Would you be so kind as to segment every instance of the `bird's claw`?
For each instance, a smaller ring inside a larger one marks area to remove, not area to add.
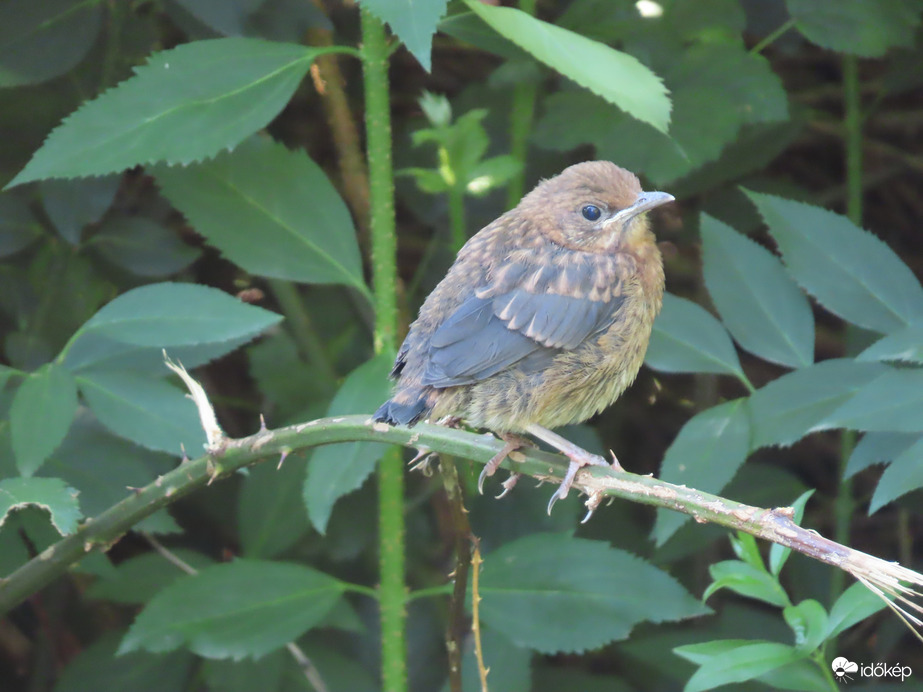
[[[501,499],[508,495],[510,491],[514,488],[522,474],[520,473],[513,473],[501,484],[504,489],[500,494],[496,496],[496,499]]]
[[[432,473],[430,466],[433,457],[435,456],[428,447],[420,447],[417,454],[407,463],[411,471],[421,471],[425,477],[429,477]]]
[[[570,456],[570,462],[566,473],[559,486],[550,499],[547,509],[549,517],[553,507],[557,500],[566,498],[573,483],[577,473],[580,469],[586,466],[610,466],[603,458],[593,454],[585,453],[585,454]]]
[[[581,524],[586,524],[593,515],[601,502],[603,495],[597,492],[590,495],[590,496],[585,503],[588,511],[584,518],[581,520]]]
[[[511,434],[502,434],[501,436],[504,441],[504,446],[485,465],[480,474],[478,480],[478,492],[483,495],[483,486],[485,479],[493,475],[505,459],[510,456],[512,452],[529,443],[521,438]]]
[[[478,480],[478,490],[479,494],[483,495],[483,486],[485,479],[495,473],[495,468],[490,468],[493,462],[493,458],[491,461],[486,464],[479,475]]]

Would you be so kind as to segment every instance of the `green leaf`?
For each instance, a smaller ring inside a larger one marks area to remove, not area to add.
[[[724,326],[704,308],[689,300],[665,292],[662,310],[654,323],[651,339],[644,361],[651,368],[665,372],[676,372],[729,374],[746,381],[734,346]]]
[[[139,447],[108,432],[85,407],[81,407],[67,436],[58,449],[50,456],[43,469],[45,475],[58,477],[79,490],[81,507],[85,516],[95,517],[125,498],[131,492],[129,488],[141,488],[155,480],[158,468],[171,468],[175,462],[172,458]],[[154,533],[170,533],[180,531],[165,508],[135,524],[136,530]]]
[[[717,158],[726,145],[734,141],[743,123],[778,122],[788,119],[787,97],[780,79],[772,70],[768,61],[761,56],[746,52],[743,46],[724,43],[702,43],[694,46],[684,53],[666,79],[673,90],[675,111],[671,133],[690,158],[699,165]]]
[[[252,692],[256,690],[278,692],[290,689],[289,685],[282,684],[286,674],[294,662],[290,653],[284,650],[278,650],[256,660],[208,660],[203,662],[201,674],[208,685],[206,689],[224,692]],[[337,689],[330,686],[330,680],[318,672],[317,676],[323,679],[326,689]],[[315,666],[317,660],[312,654],[304,653]]]
[[[686,422],[665,454],[660,475],[661,479],[673,483],[697,488],[705,492],[717,493],[723,489],[746,459],[750,448],[750,422],[746,399],[737,399],[706,410]],[[688,515],[664,509],[658,509],[656,522],[652,534],[658,546],[663,545],[670,536],[689,519]]]
[[[216,343],[254,336],[279,322],[283,317],[258,307],[244,303],[217,289],[195,284],[160,283],[144,286],[128,291],[106,305],[81,327],[71,347],[80,339],[92,334],[135,345],[158,348]]]
[[[496,31],[553,69],[617,106],[635,118],[646,122],[665,133],[670,120],[670,101],[662,81],[636,58],[580,35],[537,19],[521,11],[512,8],[491,6],[475,0],[465,0],[467,6]]]
[[[827,420],[830,426],[863,431],[905,432],[915,433],[923,430],[923,370],[896,370],[888,368],[876,378],[865,383],[854,396],[830,414]]]
[[[884,55],[888,48],[895,46],[913,46],[915,27],[919,24],[921,7],[915,0],[876,0],[872,3],[865,0],[786,0],[786,4],[798,30],[811,41],[820,46],[834,51],[866,57],[878,57]]]
[[[923,289],[911,271],[892,250],[874,235],[856,226],[845,217],[812,205],[745,190],[761,214],[778,246],[788,269],[802,287],[814,296],[827,309],[846,320],[864,328],[884,333],[889,333],[923,318]]]
[[[104,223],[98,233],[93,236],[91,243],[107,260],[139,276],[148,277],[159,277],[174,274],[186,268],[200,255],[200,251],[184,243],[175,231],[143,217],[115,217]]]
[[[850,359],[831,359],[785,375],[774,380],[750,396],[754,432],[751,449],[774,445],[788,446],[810,433],[833,428],[841,427],[832,416],[842,405],[887,371],[886,366],[878,363],[859,363]]]
[[[534,139],[539,146],[556,151],[567,151],[581,144],[594,145],[598,157],[612,159],[631,170],[646,176],[658,185],[666,185],[718,158],[727,147],[736,141],[742,126],[787,121],[787,97],[779,79],[772,71],[764,58],[747,53],[742,46],[705,44],[695,46],[668,64],[673,67],[664,77],[673,94],[672,124],[669,136],[642,122],[628,117],[607,102],[586,91],[565,89],[544,99],[544,113],[536,125]],[[607,4],[593,9],[594,14],[613,12]]]
[[[325,533],[333,506],[339,498],[359,488],[374,469],[379,459],[387,448],[386,444],[370,442],[350,442],[323,446],[316,450],[309,460],[303,491],[303,498],[311,522],[319,532]],[[387,377],[394,360],[390,354],[382,353],[355,369],[346,379],[331,403],[327,415],[332,416],[370,412],[391,395],[391,387]]]
[[[95,580],[86,593],[90,599],[101,599],[128,605],[141,605],[151,600],[159,591],[184,577],[187,573],[158,553],[149,552],[124,560],[115,567],[115,574],[108,578]],[[201,570],[215,563],[210,557],[196,551],[184,548],[171,548],[171,553],[193,569]]]
[[[439,32],[455,38],[459,41],[508,60],[523,61],[532,61],[530,56],[517,46],[497,33],[488,26],[473,12],[459,12],[447,17],[441,21],[438,27]]]
[[[199,663],[189,652],[179,651],[166,655],[153,655],[146,652],[136,652],[125,655],[117,655],[120,633],[109,632],[75,655],[67,664],[54,687],[54,692],[88,692],[121,690],[135,692],[182,692],[187,689],[188,680],[194,665]]]
[[[10,410],[10,423],[13,448],[18,469],[23,476],[31,476],[62,441],[71,425],[77,406],[77,390],[73,377],[60,365],[49,363],[27,377],[16,392]]]
[[[580,89],[566,89],[544,98],[543,114],[535,124],[533,139],[537,146],[550,151],[566,152],[584,144],[593,144],[597,157],[615,160],[628,169],[648,177],[657,185],[663,185],[687,173],[696,165],[673,138],[646,123],[633,118],[593,93]],[[684,107],[685,103],[677,102],[674,93],[674,119],[682,115],[677,109]],[[573,127],[573,122],[580,122],[580,127]]]
[[[697,644],[675,648],[674,653],[701,665],[683,688],[683,692],[699,692],[736,682],[745,682],[756,678],[782,666],[799,660],[803,655],[790,646],[773,642],[730,640],[718,640],[702,644]]]
[[[920,434],[908,433],[870,432],[863,435],[852,451],[844,473],[844,478],[850,478],[856,474],[877,463],[887,463],[893,460],[921,438]]]
[[[726,588],[744,596],[762,601],[783,608],[789,606],[790,602],[786,594],[776,579],[765,570],[739,560],[728,560],[711,565],[708,569],[713,581],[703,594],[702,600],[705,601],[718,590]]]
[[[77,499],[78,492],[59,478],[7,478],[0,481],[0,528],[4,524],[10,512],[29,506],[35,506],[48,512],[52,523],[61,535],[73,534],[77,529],[77,523],[83,516],[80,510]]]
[[[769,552],[769,570],[771,574],[777,577],[786,563],[791,552],[791,548],[782,545],[777,543],[772,543]],[[810,489],[801,494],[792,504],[791,507],[794,511],[793,522],[798,525],[801,525],[807,501],[811,498],[815,491],[814,489]]]
[[[67,72],[86,56],[96,39],[102,24],[103,8],[99,2],[66,0],[7,0],[0,5],[0,88],[40,83]]]
[[[431,71],[431,56],[432,38],[436,31],[440,20],[445,14],[448,0],[361,0],[359,4],[388,25],[427,72]]]
[[[205,438],[194,403],[182,391],[162,380],[127,372],[101,371],[84,373],[77,378],[80,390],[90,408],[104,426],[116,434],[144,447],[178,456],[184,448],[191,455],[196,455],[204,448]]]
[[[162,162],[186,164],[207,158],[236,145],[269,122],[283,108],[320,51],[296,45],[245,38],[226,38],[188,43],[153,55],[148,64],[137,68],[135,76],[80,107],[54,131],[10,185],[48,178],[68,178],[115,173],[136,165]]]
[[[659,622],[686,618],[708,612],[670,576],[641,559],[602,542],[573,538],[567,535],[539,533],[516,540],[485,556],[480,586],[482,622],[502,633],[520,646],[532,648],[544,653],[577,652],[599,647],[613,640],[625,638],[634,626],[643,621]],[[612,588],[612,575],[618,575],[618,588]]]
[[[90,369],[107,370],[123,370],[159,376],[166,374],[162,348],[154,346],[140,346],[111,339],[98,332],[81,333],[67,351],[62,364],[70,371],[76,374]],[[226,341],[185,346],[170,346],[169,355],[173,360],[181,362],[188,370],[216,359],[232,351],[254,339],[258,335],[254,334],[239,337]]]
[[[185,168],[158,166],[153,172],[165,195],[207,239],[232,261],[253,274],[308,283],[338,283],[352,286],[368,296],[368,290],[364,282],[355,230],[348,209],[321,169],[303,151],[289,151],[284,146],[265,139],[250,139],[234,152],[222,154],[211,161]]]
[[[466,185],[466,191],[470,194],[476,196],[484,195],[491,190],[504,185],[521,171],[522,163],[512,155],[502,155],[485,159],[478,162],[471,168]]]
[[[509,639],[489,628],[483,628],[481,632],[485,664],[490,670],[489,678],[491,687],[496,690],[526,692],[532,690],[531,683],[533,679],[531,662],[533,655],[531,651],[515,646]],[[480,683],[473,637],[466,637],[464,647],[462,663],[462,692],[483,692]],[[449,692],[448,683],[442,688],[442,692]]]
[[[572,690],[582,692],[633,692],[636,688],[616,673],[602,674],[588,672],[574,666],[557,666],[552,663],[545,665],[537,663],[532,675],[533,681],[531,687],[527,684],[517,688],[521,692],[560,692],[564,690]],[[465,692],[480,692],[480,688],[475,686],[477,682],[477,669],[473,670],[474,681],[470,688],[465,687]],[[494,668],[490,665],[490,672],[492,677]],[[467,679],[463,677],[463,684],[467,684]],[[672,671],[667,676],[673,678]],[[513,688],[499,687],[504,690]],[[493,679],[489,677],[491,684]]]
[[[768,251],[713,217],[703,213],[700,226],[703,245],[703,268],[705,283],[711,297],[726,326],[743,348],[765,359],[788,367],[802,367],[812,364],[814,355],[814,320],[807,299],[787,274],[778,259]]]
[[[746,15],[738,0],[677,0],[668,7],[663,19],[669,23],[671,30],[675,31],[684,39],[700,42],[704,44],[712,43],[716,45],[731,45],[740,40],[740,36],[746,28],[747,20]]]
[[[862,352],[855,358],[860,361],[891,361],[923,364],[923,324],[913,324],[906,327],[898,329],[880,339]]]
[[[791,690],[807,692],[817,692],[829,690],[830,684],[825,672],[815,662],[808,658],[803,658],[773,670],[760,676],[757,680],[773,690]]]
[[[175,1],[196,18],[218,33],[228,36],[240,36],[245,34],[248,17],[258,9],[266,0],[177,0]]]
[[[112,175],[101,177],[72,180],[44,180],[39,186],[45,211],[62,237],[72,245],[79,245],[83,228],[89,224],[99,221],[112,204],[121,183],[122,175]]]
[[[759,547],[754,536],[743,531],[738,531],[736,535],[729,537],[732,548],[738,559],[761,571],[766,571],[766,567]]]
[[[829,639],[837,636],[849,628],[885,608],[886,604],[881,598],[872,592],[864,585],[860,583],[855,583],[845,590],[834,603],[829,613],[825,638]]]
[[[290,459],[279,468],[273,463],[262,464],[251,469],[240,490],[238,516],[238,528],[243,553],[246,557],[269,558],[276,556],[296,544],[309,528],[308,519],[302,497],[302,479],[304,475],[304,465],[302,459]]]
[[[784,608],[783,613],[786,622],[792,630],[795,636],[795,644],[797,649],[807,652],[812,652],[823,642],[827,635],[828,623],[828,616],[826,611],[820,603],[813,599],[806,599],[797,604]]]
[[[14,254],[28,246],[42,235],[42,228],[30,209],[26,195],[16,194],[17,190],[4,193],[0,193],[0,258],[4,258]]]
[[[301,565],[241,559],[203,569],[198,575],[182,578],[160,591],[136,619],[119,648],[119,654],[140,650],[163,652],[185,647],[205,658],[258,658],[297,638],[320,622],[341,598],[343,587],[339,581],[321,572]]]
[[[868,513],[872,514],[896,498],[923,486],[923,440],[918,440],[893,460],[884,471],[875,490],[870,502]]]

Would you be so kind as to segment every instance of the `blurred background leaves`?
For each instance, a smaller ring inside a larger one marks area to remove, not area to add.
[[[402,324],[407,324],[466,238],[510,206],[534,183],[581,159],[610,158],[679,200],[652,219],[666,256],[668,294],[640,379],[615,407],[565,435],[594,451],[615,450],[626,468],[766,507],[800,503],[806,527],[920,570],[923,300],[920,190],[923,65],[920,0],[521,0],[516,9],[475,2],[361,0],[395,35],[390,63]],[[193,407],[162,366],[161,347],[197,371],[230,435],[312,418],[373,411],[385,396],[390,352],[373,356],[368,209],[361,202],[366,172],[348,161],[362,148],[361,35],[355,7],[303,0],[0,0],[0,273],[0,575],[6,575],[61,536],[200,450],[204,440]],[[318,688],[283,645],[296,640],[328,690],[378,690],[376,496],[371,474],[383,449],[371,443],[345,443],[262,465],[154,513],[104,555],[93,555],[0,621],[0,676],[6,689],[296,690]],[[868,592],[798,554],[790,558],[678,515],[618,502],[579,528],[576,497],[543,514],[544,499],[524,483],[502,502],[474,496],[476,470],[461,462],[472,523],[485,551],[483,621],[491,689],[504,690],[836,689],[828,666],[833,657],[923,665],[912,639]],[[422,692],[446,685],[444,584],[452,567],[453,527],[439,480],[409,473],[405,504],[410,688]],[[467,648],[464,689],[478,689]]]

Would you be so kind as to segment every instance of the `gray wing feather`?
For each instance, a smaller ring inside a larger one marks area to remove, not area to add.
[[[541,346],[521,333],[509,329],[504,322],[496,317],[493,312],[491,299],[473,297],[464,302],[436,331],[431,339],[427,362],[422,379],[423,384],[439,388],[472,383],[486,378],[527,356]]]
[[[523,359],[533,371],[538,364],[547,365],[560,349],[574,349],[587,338],[610,325],[623,298],[617,297],[608,302],[594,301],[547,293],[537,294],[516,288],[501,295],[484,298],[473,296],[464,302],[434,333],[430,340],[427,363],[422,380],[423,384],[439,388],[467,384],[482,380]]]

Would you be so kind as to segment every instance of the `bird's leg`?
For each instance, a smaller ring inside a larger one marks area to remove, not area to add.
[[[576,475],[580,468],[590,465],[597,466],[611,466],[604,458],[589,452],[542,426],[535,424],[530,424],[526,429],[526,431],[562,452],[569,458],[570,463],[564,478],[558,488],[550,499],[548,506],[549,515],[554,504],[557,500],[566,498]],[[623,470],[613,455],[612,469]]]
[[[486,478],[494,475],[496,471],[504,460],[514,451],[525,446],[533,446],[530,441],[511,433],[498,433],[499,437],[504,441],[504,445],[499,452],[490,459],[484,467],[478,479],[478,489],[480,494],[483,494],[483,484]],[[504,483],[506,489],[501,497],[515,484],[515,480],[507,489]]]

